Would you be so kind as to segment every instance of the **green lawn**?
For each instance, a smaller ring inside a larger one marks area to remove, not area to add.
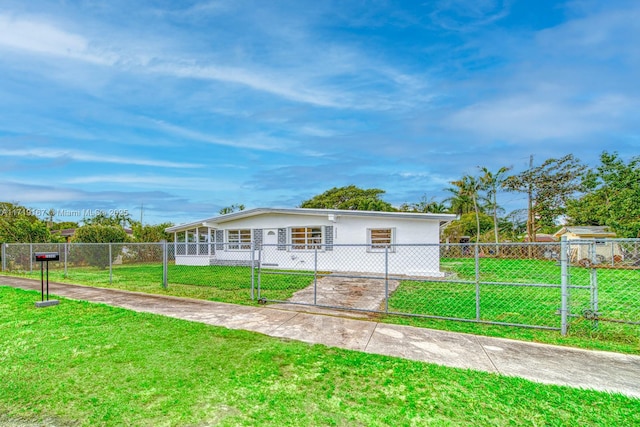
[[[630,325],[617,322],[601,321],[596,325],[582,316],[583,310],[590,309],[590,289],[570,289],[570,303],[572,316],[568,336],[563,337],[557,332],[509,327],[394,316],[386,321],[440,329],[590,348],[640,354],[640,325]],[[551,287],[528,287],[480,284],[480,320],[484,321],[543,326],[560,328],[559,310],[561,301],[560,289]],[[390,298],[389,309],[394,312],[467,319],[476,319],[476,290],[475,283],[403,281]],[[598,269],[598,292],[600,316],[605,319],[640,321],[640,270],[610,269]],[[555,261],[536,260],[480,258],[479,263],[479,282],[500,282],[560,285],[560,268]],[[475,282],[475,260],[471,258],[442,259],[441,268],[449,273],[451,278],[457,281]],[[590,286],[591,269],[570,267],[569,272],[571,285]]]
[[[162,288],[162,265],[157,263],[148,264],[134,264],[114,265],[110,273],[109,269],[99,269],[95,267],[80,267],[68,268],[66,276],[62,268],[51,269],[49,275],[50,281],[129,290],[134,291],[194,298],[241,304],[253,304],[251,297],[251,271],[250,267],[234,266],[189,266],[169,264],[168,269],[168,289]],[[267,288],[271,299],[285,300],[291,297],[295,291],[308,286],[313,280],[312,273],[282,271],[277,274],[263,274],[261,280],[261,285]],[[40,279],[40,270],[31,272],[7,273],[25,277]],[[254,281],[254,295],[257,299],[258,278],[256,273]]]
[[[619,426],[640,424],[640,400],[617,395],[534,383],[524,380],[321,346],[281,340],[250,332],[237,331],[95,304],[62,299],[59,306],[40,309],[33,307],[38,293],[0,287],[0,425],[18,425],[155,426],[159,425],[284,426],[314,425],[323,426],[401,426],[424,425],[456,426],[575,425]]]
[[[111,283],[108,269],[102,270],[92,267],[69,268],[66,278],[61,269],[52,269],[50,276],[52,281],[81,284],[242,304],[256,304],[257,300],[251,300],[251,269],[247,267],[217,266],[168,266],[169,287],[162,289],[162,266],[158,264],[126,264],[113,266]],[[377,316],[380,321],[509,338],[629,353],[640,354],[640,325],[627,325],[614,322],[600,321],[595,329],[594,323],[582,317],[582,310],[590,308],[590,291],[586,289],[572,289],[570,298],[573,315],[568,336],[562,337],[560,332],[390,315]],[[497,285],[480,285],[480,318],[484,321],[545,326],[559,328],[560,288],[516,287]],[[404,281],[390,297],[389,306],[391,312],[469,319],[476,319],[475,284],[453,283],[449,281],[422,282]],[[640,321],[640,270],[598,269],[600,311],[602,317]],[[560,285],[560,268],[554,261],[480,258],[480,280],[486,282],[534,283]],[[260,276],[261,295],[273,300],[287,300],[296,291],[313,283],[313,274],[306,272],[290,272],[269,270]],[[475,261],[470,258],[443,258],[440,266],[458,281],[475,281]],[[570,267],[571,283],[583,286],[590,284],[590,269]],[[39,271],[19,274],[39,279]],[[254,278],[254,295],[257,299],[258,274]]]
[[[560,278],[560,267],[553,261],[484,258],[479,260],[479,281],[484,283],[479,283],[479,313],[476,312],[476,285],[475,260],[471,258],[443,259],[440,268],[449,275],[449,281],[403,281],[390,299],[389,304],[390,311],[404,313],[485,321],[559,328],[560,322],[559,310],[561,305]],[[492,283],[532,284],[551,285],[556,287],[505,286]]]

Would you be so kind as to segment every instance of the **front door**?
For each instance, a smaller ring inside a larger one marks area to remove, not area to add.
[[[263,239],[263,244],[266,245],[277,245],[278,241],[278,230],[276,229],[266,229],[264,230]]]

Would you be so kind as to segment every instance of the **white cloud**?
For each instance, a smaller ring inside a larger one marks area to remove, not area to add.
[[[201,164],[174,162],[168,161],[144,159],[120,156],[96,154],[73,150],[29,149],[0,149],[0,156],[11,157],[36,158],[70,160],[82,162],[105,163],[125,164],[142,166],[146,166],[170,168],[200,168],[205,166]]]
[[[167,64],[150,67],[147,71],[178,77],[219,81],[241,85],[259,91],[270,93],[289,100],[318,106],[338,108],[355,107],[352,103],[347,101],[342,95],[325,90],[314,89],[312,84],[307,85],[296,82],[296,78],[292,76],[291,71],[295,74],[296,70],[278,73],[264,69],[254,71],[245,68],[210,65],[206,66],[182,65],[175,63],[167,63]],[[288,74],[287,78],[283,78],[283,74]]]
[[[636,46],[640,43],[640,7],[635,6],[625,8],[612,7],[605,11],[580,10],[580,17],[573,17],[554,27],[527,34],[503,34],[501,39],[479,40],[480,45],[487,46],[488,52],[483,52],[500,66],[493,67],[467,83],[466,89],[467,105],[460,107],[443,121],[449,131],[460,130],[480,140],[485,138],[518,144],[549,140],[571,143],[602,140],[601,135],[614,136],[634,127],[637,120],[640,93],[637,84],[637,66],[640,62],[640,55]]]
[[[0,46],[20,51],[69,58],[102,65],[112,65],[115,59],[115,55],[98,55],[90,51],[87,39],[79,35],[65,31],[48,23],[35,20],[18,19],[5,15],[0,15]]]
[[[292,145],[292,142],[278,138],[274,138],[263,135],[249,135],[248,137],[232,139],[221,138],[207,133],[196,131],[159,120],[150,119],[156,127],[169,132],[175,135],[192,140],[218,145],[240,148],[246,148],[269,151],[280,151]]]
[[[19,197],[13,201],[21,204],[40,203],[47,203],[52,201],[63,202],[79,200],[83,199],[85,195],[82,191],[74,189],[52,188],[36,185],[31,185],[20,183],[4,182],[0,182],[0,193],[6,195],[15,195],[12,197]]]
[[[225,190],[240,189],[241,185],[238,180],[228,179],[216,179],[193,177],[170,177],[162,175],[149,175],[145,176],[136,174],[115,174],[111,175],[93,175],[70,178],[60,181],[60,183],[67,184],[125,184],[129,186],[157,188],[161,186],[162,188],[183,189],[204,188],[202,189],[215,188],[225,188]]]
[[[552,28],[544,30],[537,34],[536,41],[540,48],[549,53],[574,57],[578,59],[595,58],[600,60],[613,57],[640,59],[640,53],[637,48],[637,44],[640,39],[640,27],[638,23],[640,19],[640,4],[636,2],[629,6],[618,9],[614,7],[610,10],[589,14],[583,17],[574,19]]]
[[[304,135],[315,137],[328,138],[337,136],[338,132],[330,129],[322,128],[317,126],[311,125],[307,125],[299,128],[298,132]]]
[[[584,103],[571,102],[567,100],[550,98],[542,99],[528,95],[495,100],[472,105],[452,115],[448,120],[449,128],[460,129],[481,135],[485,137],[510,141],[514,143],[526,143],[530,141],[556,139],[574,139],[593,134],[616,126],[611,119],[625,111],[635,103],[620,96],[603,97]]]
[[[407,93],[415,94],[425,88],[421,78],[417,78],[371,58],[363,52],[344,45],[325,46],[323,42],[310,40],[309,34],[296,35],[295,40],[284,40],[280,36],[268,35],[274,39],[269,45],[268,54],[252,58],[233,54],[231,47],[222,47],[206,54],[186,48],[193,40],[179,37],[170,41],[162,36],[141,40],[121,29],[109,29],[109,39],[99,35],[88,36],[65,30],[61,25],[36,18],[0,15],[0,47],[34,55],[43,55],[105,66],[115,71],[136,74],[152,74],[183,79],[193,79],[237,85],[299,103],[336,109],[381,110],[407,105]],[[350,90],[344,90],[344,85],[334,84],[334,80],[355,81]],[[223,39],[229,35],[221,33]]]
[[[505,17],[509,14],[511,0],[447,0],[438,2],[434,10],[430,15],[431,20],[436,24],[447,30],[460,31],[462,32],[472,30],[482,26],[488,25]]]

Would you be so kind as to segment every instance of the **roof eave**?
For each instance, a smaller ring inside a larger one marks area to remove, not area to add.
[[[459,215],[453,214],[444,214],[422,213],[400,212],[370,211],[327,209],[293,208],[256,208],[222,215],[198,221],[177,225],[168,228],[164,231],[173,232],[187,230],[195,227],[204,226],[215,228],[217,225],[239,219],[264,214],[316,215],[357,216],[365,217],[370,216],[397,218],[425,220],[436,220],[442,223],[459,219]]]

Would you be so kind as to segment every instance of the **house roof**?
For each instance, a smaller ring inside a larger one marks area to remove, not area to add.
[[[76,228],[67,228],[69,229],[52,230],[52,234],[58,234],[64,237],[74,236]]]
[[[535,238],[536,236],[535,241],[538,242],[555,242],[556,240],[553,235],[542,233],[536,233]],[[525,242],[530,242],[530,238],[528,235],[524,238]]]
[[[555,237],[559,237],[567,233],[576,235],[576,236],[584,238],[593,237],[616,237],[616,233],[610,230],[610,228],[606,226],[565,226],[552,235]]]
[[[166,228],[165,231],[170,232],[185,230],[201,226],[208,227],[215,227],[221,224],[238,219],[261,215],[270,214],[302,215],[313,216],[328,216],[332,215],[341,216],[396,218],[426,220],[436,220],[440,222],[447,222],[457,219],[457,215],[453,214],[443,214],[421,213],[399,212],[366,211],[352,210],[296,208],[255,208],[231,213]]]

